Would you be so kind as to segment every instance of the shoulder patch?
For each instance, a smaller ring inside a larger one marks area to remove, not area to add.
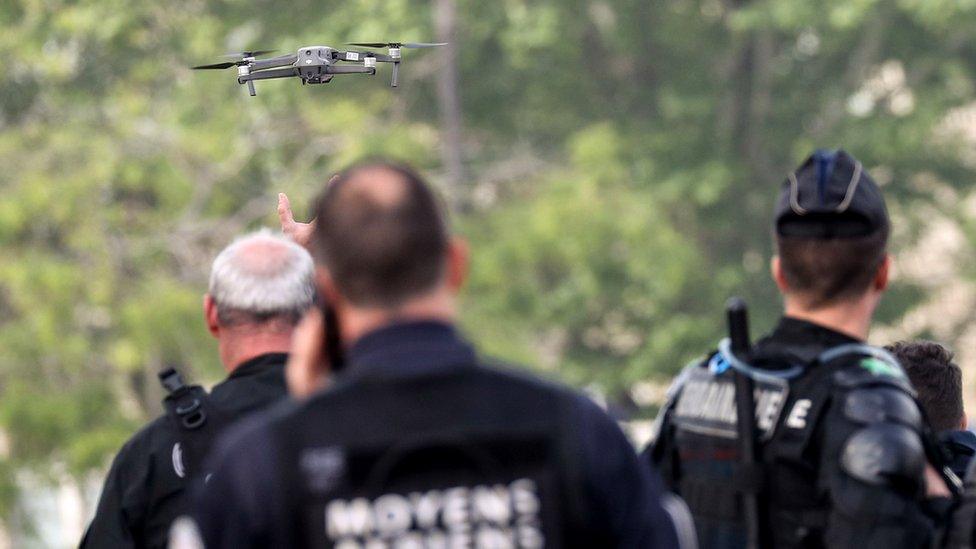
[[[907,378],[904,374],[898,375],[893,375],[882,373],[876,373],[870,369],[879,367],[874,363],[862,364],[873,359],[862,359],[856,363],[839,369],[832,374],[832,378],[835,384],[842,389],[849,389],[872,385],[883,385],[896,387],[914,396],[915,392]],[[884,363],[884,368],[893,368],[890,364]]]
[[[859,361],[859,366],[873,375],[878,376],[887,376],[902,379],[906,378],[904,372],[897,366],[874,357],[866,357]]]

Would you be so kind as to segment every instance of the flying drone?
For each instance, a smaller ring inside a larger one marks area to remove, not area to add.
[[[310,46],[301,48],[294,54],[264,59],[256,58],[274,52],[274,50],[247,51],[225,55],[238,60],[192,67],[196,70],[209,70],[224,69],[237,66],[238,84],[247,84],[250,96],[256,96],[254,81],[259,80],[293,77],[301,78],[302,84],[324,84],[330,82],[336,74],[376,74],[376,63],[393,63],[391,87],[398,87],[399,66],[401,62],[401,49],[427,48],[447,45],[442,43],[365,42],[363,43],[350,43],[346,45],[368,48],[388,48],[387,54],[364,51],[343,50],[327,46]]]

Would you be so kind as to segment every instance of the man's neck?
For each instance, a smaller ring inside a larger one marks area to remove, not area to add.
[[[796,304],[794,300],[786,299],[784,316],[813,323],[863,341],[867,340],[874,309],[862,301],[854,303],[845,303],[812,310],[807,309]]]
[[[340,314],[340,319],[343,343],[347,348],[352,346],[358,339],[371,332],[392,324],[413,321],[436,321],[448,323],[453,323],[456,319],[456,310],[453,296],[447,295],[434,295],[409,302],[395,309],[368,309],[353,307],[347,307]]]
[[[226,372],[231,373],[244,363],[259,356],[274,353],[289,353],[291,345],[291,331],[251,331],[241,330],[223,334],[220,340],[220,356]]]

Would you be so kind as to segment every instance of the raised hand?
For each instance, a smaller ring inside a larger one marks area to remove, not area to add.
[[[277,210],[283,233],[297,243],[305,247],[308,247],[315,229],[315,220],[308,223],[295,222],[289,199],[285,193],[279,193]]]

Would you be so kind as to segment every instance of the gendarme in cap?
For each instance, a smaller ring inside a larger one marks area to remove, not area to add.
[[[778,235],[821,239],[858,237],[870,235],[879,230],[887,228],[889,222],[884,199],[878,187],[859,161],[842,150],[817,150],[794,172],[789,175],[784,183],[775,211],[775,227]]]

